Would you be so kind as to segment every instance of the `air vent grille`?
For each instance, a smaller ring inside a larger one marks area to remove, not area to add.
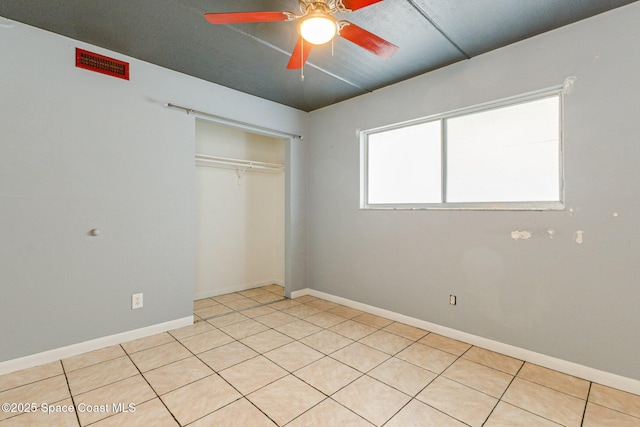
[[[76,51],[76,66],[81,68],[128,80],[129,80],[129,65],[128,63],[91,52],[77,48]]]

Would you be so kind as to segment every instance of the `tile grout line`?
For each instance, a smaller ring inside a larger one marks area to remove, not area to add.
[[[241,397],[230,402],[215,410],[211,412],[206,414],[199,418],[190,422],[189,424],[193,423],[210,415],[215,412],[224,408],[246,397],[244,394],[230,383],[217,371],[210,366],[195,353],[188,348],[178,339],[175,336],[171,335],[173,338],[197,359],[211,370],[212,372],[211,374],[204,377],[183,385],[164,394],[168,394],[188,386],[202,380],[202,379],[211,377],[215,375],[225,382],[237,392],[239,393]],[[158,395],[159,398],[175,420],[179,426],[182,426],[171,411],[166,405],[160,396]],[[234,338],[230,336],[236,342],[240,342]],[[246,360],[250,360],[258,356],[255,356]],[[211,326],[213,327],[219,330],[219,329],[212,325]],[[168,364],[174,363],[179,361],[175,361]],[[223,333],[225,331],[219,331]],[[188,358],[187,358],[179,360],[184,360]],[[197,333],[193,336],[198,335]],[[237,364],[242,363],[241,361]],[[207,352],[205,351],[200,353]]]
[[[189,383],[183,385],[164,394],[168,394],[174,392],[202,380],[206,378],[212,377],[215,375],[227,383],[231,387],[239,393],[242,397],[226,404],[221,407],[194,420],[190,422],[190,424],[208,416],[213,413],[230,405],[236,402],[245,396],[231,384],[226,381],[219,373],[204,362],[199,357],[180,342],[181,345],[191,352],[191,354],[204,364],[210,369],[212,370],[212,373]],[[171,411],[166,405],[162,399],[158,396],[168,410],[176,421],[180,427],[182,426]]]
[[[213,375],[217,375],[219,377],[224,381],[237,392],[239,393],[241,397],[219,408],[212,412],[205,415],[199,419],[205,418],[213,413],[226,407],[242,399],[246,400],[264,415],[273,422],[277,425],[277,422],[253,403],[244,393],[239,390],[232,384],[223,377],[219,372],[229,369],[247,361],[252,360],[261,356],[273,363],[279,366],[278,364],[272,361],[265,356],[263,352],[258,352],[254,349],[248,346],[247,347],[257,353],[256,355],[247,359],[232,365],[225,368],[220,371],[215,370],[210,366],[195,353],[194,353],[184,345],[181,341],[174,337],[174,338],[194,356],[209,368],[213,371]],[[262,304],[255,306],[245,308],[240,310],[236,310],[232,309],[232,312],[222,314],[208,318],[202,320],[208,323],[214,328],[227,335],[235,341],[232,341],[246,346],[247,345],[243,343],[238,339],[225,333],[224,331],[206,321],[217,318],[236,313],[271,304],[283,301],[288,299],[283,297],[282,299]],[[248,394],[253,393],[289,375],[293,375],[293,373],[288,371],[281,367],[281,368],[287,372],[287,375],[270,382],[255,390]],[[264,324],[262,325],[267,326],[267,330],[255,333],[242,338],[243,339],[269,330],[273,330],[279,333],[281,333],[274,328]],[[177,390],[184,387],[189,384],[179,387]],[[256,320],[253,318],[248,318],[251,320]],[[280,346],[273,349],[272,350],[282,347]],[[282,312],[281,310],[277,310],[278,312]],[[294,339],[293,342],[298,341]],[[283,345],[283,346],[289,344],[288,343]],[[255,322],[262,323],[257,321]],[[224,345],[231,344],[229,343]],[[201,353],[205,353],[205,351]],[[194,422],[198,420],[194,420]]]
[[[547,417],[503,400],[504,396],[515,380],[517,378],[548,389],[550,390],[559,392],[568,396],[575,397],[567,393],[537,383],[518,376],[518,375],[522,370],[527,362],[523,361],[521,366],[513,376],[509,384],[505,389],[495,406],[485,421],[486,423],[495,410],[498,404],[501,402],[543,419],[560,426],[560,423],[548,418]],[[584,410],[583,412],[583,416],[581,420],[581,426],[584,418]],[[585,410],[586,408],[586,400],[585,402]],[[472,361],[470,362],[477,363]]]
[[[167,406],[163,400],[146,378],[143,373],[134,361],[130,356],[128,352],[121,346],[123,350],[129,359],[136,369],[155,395],[156,397],[162,404],[177,424],[179,426],[181,426],[180,422],[178,421],[173,413]],[[171,335],[174,339],[176,338]],[[153,400],[151,399],[146,402]],[[146,403],[145,401],[141,403]],[[153,348],[155,347],[150,347]],[[140,350],[143,351],[145,350]]]
[[[370,421],[363,416],[357,413],[350,408],[347,407],[343,405],[332,397],[333,396],[328,396],[327,400],[328,399],[334,402],[352,413],[364,420],[374,425],[376,425]],[[338,392],[337,390],[334,394]]]
[[[471,346],[460,355],[440,373],[436,373],[427,369],[427,371],[434,373],[437,376],[427,384],[419,391],[412,400],[415,400],[432,408],[448,417],[453,419],[465,425],[469,425],[465,422],[457,418],[452,415],[447,413],[442,410],[431,405],[418,399],[417,400],[417,396],[430,386],[433,382],[439,378],[443,378],[448,379],[442,375],[446,370],[456,362],[461,359],[463,355],[470,350],[474,346]],[[429,332],[426,337],[434,332]],[[461,385],[468,387],[462,383]],[[427,346],[431,348],[436,348],[434,347]],[[436,349],[442,351],[444,350]],[[408,363],[412,363],[407,361],[406,361]],[[417,364],[413,366],[418,366]],[[482,423],[486,422],[486,420]]]
[[[429,331],[423,336],[416,340],[396,335],[409,340],[413,342],[402,349],[391,355],[361,342],[364,339],[380,331],[383,331],[385,327],[390,326],[388,325],[380,328],[352,319],[346,319],[349,320],[353,320],[359,323],[376,329],[377,330],[361,337],[357,340],[353,340],[353,342],[326,355],[328,357],[335,361],[346,365],[359,372],[361,375],[357,378],[341,387],[328,397],[336,402],[336,403],[350,411],[354,412],[350,409],[330,397],[333,396],[337,393],[356,381],[365,376],[375,381],[378,381],[387,386],[409,397],[408,402],[403,405],[387,420],[382,425],[388,424],[387,423],[414,400],[428,406],[441,413],[466,425],[462,420],[459,420],[451,415],[444,412],[439,409],[417,399],[416,396],[429,386],[431,383],[441,376],[443,372],[460,359],[462,355],[459,356],[452,353],[449,353],[457,356],[455,360],[448,365],[441,373],[437,373],[406,360],[402,359],[396,358],[397,355],[408,348],[417,343],[424,345],[424,346],[448,353],[447,352],[438,348],[429,346],[418,342],[422,339],[434,332]],[[434,379],[430,381],[413,396],[410,395],[401,390],[400,390],[393,386],[379,380],[369,375],[370,372],[393,358],[395,358],[406,363],[437,375]],[[331,356],[333,354],[343,349],[348,347],[355,342],[386,354],[389,357],[364,373],[341,361]],[[473,390],[476,390],[464,384],[460,384]],[[352,338],[337,333],[340,335],[350,339]],[[371,422],[369,419],[364,418],[366,421]],[[305,383],[312,387],[312,385],[305,382]],[[393,322],[389,324],[398,323],[399,322]],[[363,417],[356,413],[357,416]],[[329,330],[326,327],[325,330]],[[465,353],[469,350],[468,348]]]
[[[586,414],[587,407],[589,403],[589,400],[593,383],[591,382],[589,382],[589,389],[587,393],[584,410],[583,409],[583,414],[580,426],[582,427],[583,426]]]
[[[247,360],[249,360],[253,359],[259,356],[262,356],[273,363],[277,366],[278,366],[285,370],[288,374],[283,377],[279,378],[269,383],[264,385],[258,389],[253,391],[252,393],[253,393],[268,386],[268,385],[272,384],[281,379],[289,375],[293,376],[293,377],[307,385],[320,393],[326,397],[319,402],[300,414],[299,414],[293,419],[286,423],[288,424],[314,408],[320,404],[328,399],[330,399],[338,404],[342,407],[353,413],[359,417],[369,422],[369,420],[354,412],[349,408],[346,407],[333,399],[328,395],[302,379],[295,375],[294,371],[290,371],[279,365],[275,362],[271,361],[272,360],[267,357],[266,357],[264,352],[262,352],[250,359]],[[325,357],[328,357],[335,361],[339,363],[344,363],[338,360],[331,357],[330,354],[332,354],[357,342],[359,341],[355,340],[352,340],[352,342],[344,347],[338,349],[331,353],[327,354],[314,348],[309,346],[302,342],[300,342],[300,339],[296,339],[292,337],[288,337],[293,339],[292,343],[293,342],[298,342],[303,345],[317,351],[323,355],[324,356],[317,360],[320,360]],[[342,387],[334,392],[332,395],[333,395],[362,377],[366,376],[366,373],[361,373],[363,372],[357,370],[360,374],[359,376],[352,381]],[[334,333],[336,332],[331,331],[326,327],[321,326],[313,323],[311,322],[307,322],[321,328],[321,329],[322,330],[315,333],[319,333],[323,331],[329,331]],[[360,338],[361,339],[362,339],[372,334],[381,330],[383,329],[375,327],[373,328],[376,329],[376,330]],[[323,309],[325,310],[320,309],[320,311],[311,315],[306,317],[310,317],[327,311],[329,309]],[[390,355],[387,359],[369,370],[370,371],[381,364],[390,359],[394,355]],[[300,318],[296,316],[292,316],[292,317],[296,317],[297,320],[292,321],[287,323],[292,323],[299,320],[303,320],[307,318]],[[296,371],[301,369],[315,362],[314,360],[314,362],[310,362],[310,363],[297,369]],[[291,344],[289,343],[283,345],[270,350],[268,351],[271,351],[282,347],[286,345]],[[344,318],[343,317],[344,321],[337,323],[340,324],[352,319]],[[268,330],[274,330],[279,333],[275,328],[271,327],[270,326]],[[244,395],[243,396],[243,397],[253,404],[253,402]],[[264,412],[258,408],[262,413],[270,419],[272,419],[266,414],[264,414]],[[283,300],[278,300],[280,301],[275,301],[270,303],[262,304],[265,305],[281,301]],[[255,317],[251,319],[254,320],[260,323],[262,323],[258,320],[255,320]],[[246,362],[244,361],[232,366],[236,366],[241,363]],[[244,345],[241,341],[236,339],[237,342],[239,342]],[[280,310],[278,310],[279,312],[284,313],[284,311]],[[249,336],[257,335],[258,333],[254,334]],[[331,327],[336,326],[337,324],[335,325],[331,325]],[[282,326],[283,325],[279,325],[275,327]],[[371,325],[367,325],[365,326],[369,326],[373,327]],[[346,337],[344,338],[351,339],[347,337]],[[360,343],[364,346],[365,344]],[[251,308],[247,308],[247,310],[249,309]],[[218,316],[216,317],[220,317],[222,316]],[[315,334],[311,334],[309,335],[313,335]],[[370,347],[368,348],[372,348],[374,347]],[[254,406],[256,406],[255,403]],[[343,316],[338,316],[341,317]],[[360,323],[363,324],[365,323]],[[267,326],[269,325],[264,325]],[[266,331],[261,331],[264,332]],[[307,336],[303,337],[304,338]],[[373,349],[376,350],[378,349]],[[345,365],[348,366],[350,365]]]
[[[629,417],[634,419],[634,422],[636,419],[640,420],[640,417],[614,408],[611,408],[602,404],[590,402],[592,403],[590,404],[600,407]],[[614,389],[617,390],[619,389]]]
[[[618,413],[621,414],[626,415],[635,419],[640,419],[640,417],[626,412],[620,411],[620,410],[608,407],[601,404],[591,402],[593,404]],[[589,383],[589,388],[585,402],[585,407],[583,415],[583,420],[581,425],[581,427],[584,422],[584,418],[586,414],[587,405],[590,403],[590,398],[592,389],[592,386],[598,383],[590,382]],[[618,389],[613,389],[616,390]]]
[[[90,393],[101,389],[127,380],[136,376],[137,375],[133,375],[133,376],[122,378],[113,382],[96,387],[82,392],[75,395],[70,392],[75,407],[75,397],[79,397],[84,394]],[[140,372],[137,366],[129,356],[129,355],[120,344],[117,345],[124,351],[125,355],[92,364],[82,368],[80,368],[69,372],[74,372],[79,371],[82,369],[88,368],[117,359],[127,356],[131,362],[136,369]],[[92,422],[89,424],[94,424],[117,415],[114,413],[103,418]],[[140,403],[145,403],[151,399]],[[155,390],[151,389],[155,394]],[[79,420],[81,426],[83,425]],[[66,375],[66,369],[65,371],[65,377]],[[145,379],[144,376],[140,375]]]
[[[328,354],[309,346],[306,346],[322,354],[324,356],[304,366],[299,368],[294,371],[288,372],[288,375],[291,375],[298,380],[315,390],[322,394],[325,397],[321,401],[299,414],[291,420],[284,425],[288,425],[296,419],[300,417],[327,400],[331,400],[342,407],[353,413],[364,420],[370,422],[369,420],[360,415],[333,399],[332,396],[349,385],[366,375],[360,371],[345,364],[329,356],[343,348],[347,347],[353,343],[346,346],[336,350],[332,353]],[[351,368],[355,370],[360,374],[358,377],[341,387],[330,395],[327,394],[313,385],[309,383],[303,379],[299,377],[294,373],[324,358],[330,358],[335,361]],[[307,344],[301,342],[302,346]],[[299,340],[295,340],[295,342],[300,342]],[[325,327],[323,330],[327,330]]]
[[[284,296],[281,296],[274,292],[266,291],[271,294],[276,295],[280,297],[280,299],[263,303],[253,298],[249,297],[239,294],[244,298],[249,299],[255,302],[257,304],[239,309],[236,309],[227,305],[223,302],[218,301],[214,299],[215,297],[202,298],[193,302],[200,301],[206,299],[211,299],[215,304],[211,306],[203,307],[197,310],[205,309],[209,307],[215,306],[216,304],[221,305],[231,310],[230,312],[224,313],[219,314],[211,316],[205,318],[197,315],[194,307],[194,316],[198,316],[202,320],[208,320],[239,312],[261,307],[279,302],[285,301],[290,299]],[[236,300],[231,300],[233,301],[228,301],[229,304]]]
[[[342,407],[368,422],[372,422],[371,421],[335,400],[332,396],[338,393],[347,387],[365,376],[375,381],[378,381],[387,386],[409,397],[409,401],[397,411],[387,420],[382,424],[384,425],[396,415],[400,411],[411,402],[415,398],[394,387],[376,379],[368,375],[369,373],[389,360],[395,357],[395,355],[389,355],[389,354],[360,342],[361,340],[378,332],[383,330],[383,328],[378,328],[371,325],[365,325],[376,329],[376,330],[362,337],[358,340],[354,340],[349,337],[343,335],[336,332],[335,333],[353,341],[353,342],[330,353],[319,352],[325,355],[320,360],[326,357],[351,368],[358,372],[361,375],[336,390],[330,395],[328,395],[303,379],[296,376],[293,371],[291,374],[309,386],[317,390],[327,397],[320,402],[319,402],[311,408],[297,416],[294,420],[327,400],[331,400]],[[389,356],[383,361],[373,367],[366,372],[363,372],[331,356],[333,354],[354,344],[359,343],[367,347],[381,352]],[[332,327],[353,319],[345,318],[344,321],[330,327]],[[410,340],[413,342],[408,347],[424,337],[422,337],[417,340]],[[328,328],[323,328],[323,330],[333,332]],[[395,353],[396,355],[405,348]],[[307,366],[316,362],[311,362]],[[302,367],[297,370],[303,369]],[[359,323],[363,324],[365,323],[357,322]]]
[[[410,400],[397,411],[390,419],[385,422],[385,424],[391,419],[412,401],[415,400],[428,406],[452,418],[457,419],[451,415],[443,412],[437,408],[433,408],[432,406],[425,403],[421,401],[416,399],[416,396],[429,386],[434,380],[440,377],[450,380],[450,379],[443,375],[445,371],[459,360],[461,359],[464,354],[470,350],[473,346],[470,345],[469,348],[459,355],[453,354],[439,348],[431,346],[427,344],[422,344],[428,347],[456,356],[456,359],[451,362],[447,367],[443,369],[441,373],[436,373],[417,365],[403,359],[398,359],[396,356],[407,348],[419,342],[420,340],[429,335],[433,333],[427,330],[427,334],[417,339],[418,340],[411,339],[412,343],[400,350],[394,354],[389,355],[388,353],[382,352],[390,356],[386,360],[375,366],[359,377],[366,376],[374,380],[379,381],[375,378],[370,376],[369,373],[384,363],[393,358],[395,358],[422,369],[424,369],[435,374],[437,376],[427,384],[413,396],[409,395],[393,386],[382,382],[384,384],[399,392],[404,394],[410,397]],[[488,419],[493,411],[497,405],[501,401],[501,397],[497,398],[467,385],[454,380],[451,380],[452,381],[472,390],[479,392],[492,398],[496,399],[496,403],[487,417],[483,423]],[[384,326],[383,328],[379,328],[375,331],[363,337],[356,341],[354,341],[373,349],[378,351],[382,351],[381,350],[371,347],[364,343],[360,342],[363,339],[379,331],[384,331]],[[344,363],[330,356],[340,350],[339,349],[327,355],[327,356],[340,363]],[[491,369],[495,370],[497,372],[503,372],[481,364],[478,365]],[[512,378],[509,384],[514,380],[516,375],[506,374],[511,376]],[[343,386],[340,390],[346,387],[349,384]],[[506,392],[507,386],[504,391],[502,395]],[[348,347],[352,343],[342,348]],[[521,366],[518,371],[523,368]],[[407,339],[409,338],[403,337],[401,337]],[[473,363],[477,362],[469,361]],[[350,384],[355,381],[355,380],[350,383]]]
[[[256,405],[255,405],[253,401],[248,398],[248,394],[245,394],[239,390],[232,384],[223,377],[220,372],[234,367],[240,364],[257,358],[261,356],[278,366],[286,372],[287,372],[287,375],[274,380],[249,393],[250,394],[262,389],[289,375],[293,375],[293,372],[290,372],[276,363],[264,355],[264,352],[258,352],[254,349],[248,346],[247,346],[257,353],[255,356],[232,365],[225,368],[220,371],[217,371],[209,366],[207,363],[198,357],[198,354],[192,353],[199,360],[211,369],[215,375],[217,375],[231,387],[238,392],[241,396],[240,398],[233,401],[200,418],[201,419],[210,415],[215,412],[236,402],[239,400],[244,399],[247,401],[264,415],[276,425],[278,423],[274,420],[260,408]],[[267,330],[255,333],[242,338],[243,339],[269,330],[273,330],[280,333],[280,332],[269,326],[265,324],[268,328]],[[242,343],[240,340],[228,335],[236,342],[246,346],[246,344]],[[281,301],[283,300],[278,300],[270,303],[266,303],[261,305],[262,306]],[[219,330],[223,333],[226,333],[213,325],[211,326]],[[221,317],[230,313],[226,313],[219,316],[213,316],[216,317]],[[288,343],[281,346],[277,347],[271,350],[274,350],[290,343]],[[256,307],[249,307],[244,310],[247,310]],[[298,342],[290,336],[294,341],[291,342]],[[254,320],[252,317],[250,320]],[[280,312],[282,310],[277,310]],[[257,321],[255,322],[261,323]]]
[[[520,377],[516,377],[519,379],[538,386],[543,387],[546,389],[554,391],[562,394],[566,396],[587,402],[588,402],[588,395],[587,398],[583,399],[574,395],[543,384],[541,384],[535,381],[526,378]],[[589,391],[591,388],[591,382],[589,382]]]
[[[523,361],[522,365],[518,369],[512,377],[508,385],[507,385],[494,406],[483,423],[483,425],[489,420],[491,416],[494,412],[497,407],[503,400],[503,398],[507,391],[511,386],[515,380],[515,379],[524,366],[525,362]],[[470,349],[475,346],[471,346],[464,354],[466,354]],[[473,361],[469,360],[471,363],[477,363]],[[486,366],[484,365],[478,363],[480,366]],[[504,372],[499,370],[495,370],[499,372]],[[522,408],[518,408],[523,410],[527,411]],[[504,402],[504,403],[508,404],[508,402]],[[517,408],[515,405],[511,405]],[[529,410],[528,412],[532,413]],[[536,415],[538,414],[533,414]]]
[[[61,365],[67,386],[72,403],[73,407],[77,410],[74,410],[77,422],[79,427],[82,426],[82,425],[79,418],[79,413],[78,413],[76,404],[75,399],[70,387],[69,381],[66,370],[62,361],[63,360],[59,360],[60,364]]]

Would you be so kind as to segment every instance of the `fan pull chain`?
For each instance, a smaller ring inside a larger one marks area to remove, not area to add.
[[[334,43],[335,37],[331,39],[331,52],[333,58],[334,55]]]
[[[301,81],[304,81],[304,40],[302,37],[301,42]]]

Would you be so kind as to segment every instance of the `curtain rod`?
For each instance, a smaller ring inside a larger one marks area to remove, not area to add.
[[[177,105],[170,103],[163,105],[168,108],[179,109],[184,111],[188,114],[193,114],[210,118],[220,123],[234,125],[249,130],[253,130],[275,136],[283,136],[295,138],[302,140],[303,136],[256,125],[245,122],[224,117],[189,108],[187,107]]]

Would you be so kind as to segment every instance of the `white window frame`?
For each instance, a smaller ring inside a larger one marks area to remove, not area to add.
[[[563,133],[563,85],[542,90],[447,112],[430,116],[367,130],[360,132],[360,209],[425,210],[423,209],[439,210],[564,210]],[[558,143],[559,185],[559,201],[503,202],[472,202],[454,203],[446,202],[447,170],[447,155],[446,120],[474,113],[478,113],[551,97],[558,97],[559,103],[559,139]],[[433,121],[442,121],[441,127],[442,131],[441,144],[442,195],[444,202],[437,203],[395,204],[372,204],[368,202],[368,139],[369,135]]]

